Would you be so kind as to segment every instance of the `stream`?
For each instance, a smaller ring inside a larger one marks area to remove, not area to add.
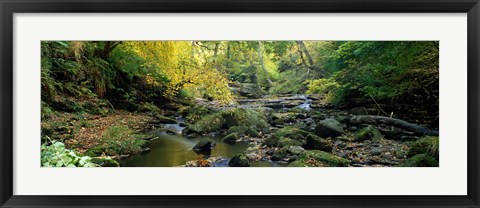
[[[182,130],[186,127],[182,127],[178,124],[165,124],[164,127],[175,131],[178,135],[169,135],[162,131],[155,130],[147,133],[159,137],[150,143],[150,151],[128,157],[120,160],[119,162],[122,167],[175,167],[183,165],[188,161],[195,160],[199,156],[191,149],[203,138],[207,138],[215,141],[216,145],[213,149],[211,155],[220,156],[224,159],[222,159],[214,163],[214,167],[228,167],[229,159],[240,153],[244,153],[247,148],[251,146],[248,142],[238,142],[234,144],[229,144],[222,142],[221,137],[209,136],[202,136],[194,138],[188,138],[181,135]],[[256,103],[255,107],[269,107],[275,109],[284,109],[296,107],[306,110],[310,110],[310,105],[312,100],[308,99],[303,95],[297,95],[293,97],[274,99],[254,99],[246,101],[239,101],[240,105],[234,107],[254,107],[250,105]],[[250,163],[252,167],[279,167],[286,166],[289,164],[268,160]],[[297,101],[294,106],[285,104],[285,102],[290,103],[291,99]],[[176,119],[179,123],[184,122],[183,118],[177,117]],[[205,156],[207,159],[209,156]]]

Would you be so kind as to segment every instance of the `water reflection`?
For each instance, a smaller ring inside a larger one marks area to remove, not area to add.
[[[201,138],[195,138],[191,139],[176,135],[165,135],[159,131],[155,133],[159,138],[159,139],[152,141],[150,145],[150,152],[132,156],[120,161],[121,166],[132,167],[171,167],[183,165],[186,161],[197,159],[197,154],[192,149]],[[244,152],[247,148],[248,144],[243,142],[231,145],[222,142],[220,138],[209,138],[216,141],[216,145],[212,151],[212,155],[219,155],[225,158],[230,158],[236,155],[236,154]]]

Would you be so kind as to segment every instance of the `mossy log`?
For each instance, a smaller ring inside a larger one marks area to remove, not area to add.
[[[359,124],[384,124],[393,126],[401,128],[415,133],[421,135],[439,136],[439,132],[434,130],[429,129],[425,127],[415,124],[413,124],[403,120],[381,116],[366,115],[362,115],[360,116],[354,116],[350,117],[350,124],[358,125]]]

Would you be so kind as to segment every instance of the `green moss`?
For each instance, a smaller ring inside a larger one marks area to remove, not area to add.
[[[278,144],[278,142],[280,138],[278,136],[274,135],[273,135],[269,137],[265,140],[264,144],[270,147],[276,147]]]
[[[370,140],[374,142],[378,142],[383,139],[383,135],[380,132],[380,131],[375,128],[371,126],[370,126],[360,129],[355,135],[355,141],[361,142],[366,140]]]
[[[439,164],[437,160],[429,155],[424,153],[425,154],[419,154],[412,157],[406,160],[402,163],[397,166],[401,167],[439,167]]]
[[[224,110],[208,115],[198,121],[194,124],[190,126],[194,131],[201,133],[209,133],[214,131],[218,131],[224,129],[228,129],[235,126],[243,126],[251,128],[255,130],[255,131],[259,131],[268,126],[267,120],[264,114],[252,109],[232,108],[233,109]],[[249,133],[253,132],[251,129]]]
[[[247,126],[234,126],[229,128],[227,133],[229,134],[232,133],[237,133],[241,136],[250,136],[255,137],[259,135],[258,131],[251,127]]]
[[[142,112],[153,112],[157,113],[161,111],[160,110],[155,104],[148,102],[144,102],[140,103],[137,107],[137,111]]]
[[[297,160],[293,162],[288,165],[287,167],[309,167],[308,165],[301,161]]]
[[[290,126],[284,128],[280,129],[278,129],[275,133],[274,131],[274,135],[278,136],[279,138],[284,137],[292,139],[298,141],[304,142],[306,137],[309,133],[298,128]]]
[[[104,153],[104,148],[100,146],[96,146],[94,147],[93,147],[89,149],[84,153],[86,156],[95,157],[102,155],[103,151]]]
[[[231,133],[229,134],[222,139],[223,142],[231,144],[236,143],[236,142],[239,138],[239,134],[237,133]]]
[[[305,163],[310,160],[318,161],[320,165],[321,164],[322,164],[333,167],[345,167],[349,165],[349,160],[343,158],[329,153],[317,150],[308,150],[300,154],[298,160]]]
[[[320,150],[330,152],[332,151],[332,145],[326,140],[322,138],[312,134],[308,134],[306,138],[306,144],[304,145],[305,149],[312,150]]]
[[[228,163],[230,167],[248,167],[250,166],[250,162],[248,158],[243,154],[239,154],[235,156],[234,156]]]
[[[280,138],[278,141],[276,146],[281,147],[299,146],[303,145],[301,144],[303,143],[289,138]]]
[[[273,154],[271,159],[275,161],[277,161],[282,160],[288,156],[288,151],[289,147],[285,147],[281,148],[274,152],[274,154]]]
[[[270,137],[265,140],[265,144],[268,146],[272,146],[281,147],[288,145],[295,146],[302,146],[306,143],[306,139],[309,135],[312,136],[316,136],[308,132],[292,126],[288,126],[277,130],[273,132],[273,133]]]
[[[439,137],[432,136],[428,136],[420,139],[413,143],[410,147],[407,153],[407,157],[412,157],[418,154],[422,154],[425,153],[432,157],[436,158],[438,161],[439,157]]]

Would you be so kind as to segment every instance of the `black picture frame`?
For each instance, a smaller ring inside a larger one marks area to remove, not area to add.
[[[479,20],[480,6],[478,0],[353,0],[227,0],[143,0],[139,1],[131,0],[71,0],[1,0],[1,52],[0,61],[1,65],[0,76],[0,114],[1,118],[0,133],[0,207],[230,207],[374,207],[479,207],[479,141],[480,136],[478,127],[479,111],[479,62],[480,58],[479,49]],[[13,98],[13,14],[18,13],[153,13],[222,12],[255,13],[259,12],[274,13],[286,12],[305,13],[329,12],[334,13],[468,13],[468,19],[468,195],[464,196],[35,196],[13,195],[13,113],[14,106]]]

